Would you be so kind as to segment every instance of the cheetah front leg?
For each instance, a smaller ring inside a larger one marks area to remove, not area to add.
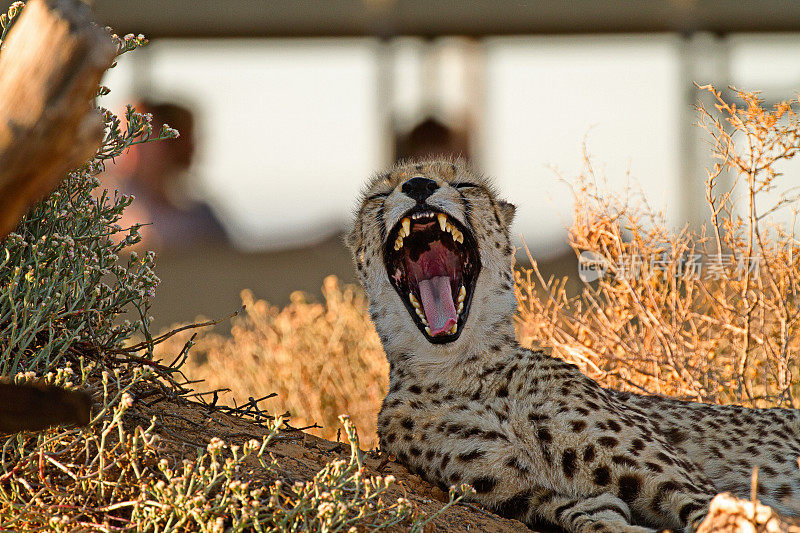
[[[568,496],[547,492],[539,495],[538,502],[533,502],[534,515],[559,526],[567,531],[577,533],[652,533],[657,530],[630,524],[631,514],[628,505],[614,494],[607,492],[592,496],[578,497]]]

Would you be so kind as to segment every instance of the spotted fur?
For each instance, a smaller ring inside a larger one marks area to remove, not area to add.
[[[573,532],[638,532],[664,528],[692,530],[706,514],[710,498],[724,490],[748,498],[753,467],[760,468],[758,495],[761,501],[788,515],[800,514],[800,472],[796,469],[800,448],[800,417],[796,411],[781,409],[760,410],[685,402],[662,397],[637,395],[602,388],[571,364],[519,346],[514,333],[513,249],[508,235],[515,207],[499,199],[488,182],[459,162],[429,161],[401,165],[374,178],[366,187],[348,241],[360,279],[370,297],[370,312],[390,362],[390,390],[383,403],[378,420],[380,447],[426,479],[445,488],[456,483],[469,482],[476,491],[473,499],[505,516],[533,525],[545,522]],[[382,255],[387,235],[414,202],[399,189],[406,180],[419,175],[436,181],[440,187],[426,200],[430,207],[458,220],[478,241],[481,265],[469,316],[458,339],[447,344],[432,344],[421,334],[389,281]]]

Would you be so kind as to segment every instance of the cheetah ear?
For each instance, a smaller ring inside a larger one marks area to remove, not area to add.
[[[498,212],[506,228],[510,227],[513,221],[515,215],[516,209],[515,205],[503,200],[499,200],[497,203]]]

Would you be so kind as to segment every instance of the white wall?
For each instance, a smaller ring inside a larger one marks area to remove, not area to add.
[[[630,36],[626,37],[566,37],[500,38],[487,41],[486,129],[483,140],[482,159],[489,174],[496,176],[503,192],[518,206],[517,228],[534,254],[544,256],[564,249],[567,228],[572,220],[572,193],[561,178],[574,179],[582,169],[582,145],[584,141],[597,167],[615,189],[625,187],[627,173],[640,184],[654,209],[664,208],[673,223],[677,214],[678,140],[678,111],[683,104],[679,90],[677,37]]]

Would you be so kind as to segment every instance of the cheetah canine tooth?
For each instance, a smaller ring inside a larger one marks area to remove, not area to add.
[[[410,227],[411,221],[408,217],[404,217],[406,218],[403,218],[401,224],[402,224],[402,228],[401,233],[404,237],[410,235]]]
[[[439,213],[437,217],[441,231],[446,231],[446,228],[448,224],[446,215]]]
[[[419,309],[420,307],[420,303],[413,293],[409,293],[409,299],[411,303],[415,308]]]

